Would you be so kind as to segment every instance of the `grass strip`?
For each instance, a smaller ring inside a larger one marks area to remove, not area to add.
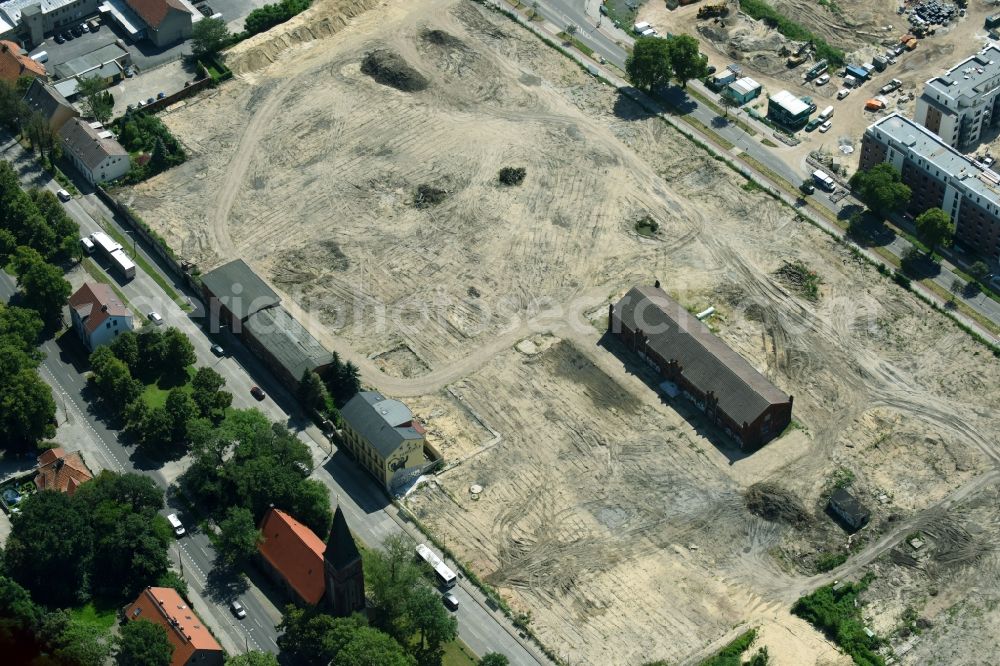
[[[172,300],[184,311],[191,311],[191,306],[176,291],[166,280],[142,255],[137,252],[135,243],[129,243],[127,239],[112,225],[106,220],[102,218],[102,228],[117,242],[125,248],[133,246],[133,261],[141,267],[167,295]]]

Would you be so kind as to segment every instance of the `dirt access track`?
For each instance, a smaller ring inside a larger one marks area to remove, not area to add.
[[[407,505],[481,577],[495,585],[547,646],[573,664],[630,664],[659,657],[677,663],[704,653],[740,626],[759,626],[776,664],[845,663],[832,644],[787,611],[803,590],[877,562],[925,516],[948,516],[955,501],[993,488],[1000,401],[999,362],[954,326],[715,159],[508,20],[466,0],[418,1],[365,6],[323,1],[277,31],[240,44],[228,58],[238,78],[162,116],[192,154],[189,162],[122,194],[171,245],[206,268],[242,256],[284,295],[325,343],[360,364],[365,381],[392,396],[407,396],[455,465],[406,499]],[[683,402],[663,403],[628,354],[601,340],[608,303],[633,285],[655,279],[689,308],[717,307],[711,324],[723,339],[795,398],[796,427],[754,455],[742,456]],[[846,537],[821,511],[835,477],[872,507],[873,518],[846,565],[821,577],[813,575],[816,558],[845,547]],[[760,480],[778,483],[801,503],[811,520],[803,528],[767,522],[744,509],[742,493]],[[361,71],[366,52],[389,48],[426,80],[426,88],[407,93],[376,82]],[[822,279],[817,301],[808,300],[774,275],[784,263],[799,260]],[[500,186],[496,175],[504,165],[527,169],[521,186]],[[659,224],[652,238],[636,234],[634,224],[647,215]]]

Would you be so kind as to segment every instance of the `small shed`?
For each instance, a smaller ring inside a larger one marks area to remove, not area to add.
[[[870,71],[864,67],[855,65],[850,65],[846,67],[846,73],[851,76],[853,76],[860,81],[864,81],[868,79]]]
[[[760,95],[762,90],[762,85],[749,77],[743,77],[729,84],[725,91],[726,95],[737,104],[742,105],[754,99]]]
[[[829,498],[828,509],[852,532],[859,530],[870,520],[870,512],[859,500],[842,488],[838,488]]]

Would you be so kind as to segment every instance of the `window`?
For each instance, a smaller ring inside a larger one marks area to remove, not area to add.
[[[109,329],[111,328],[111,323],[109,322],[106,323],[106,328]]]

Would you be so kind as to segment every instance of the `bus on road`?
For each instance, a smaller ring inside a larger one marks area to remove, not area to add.
[[[451,588],[457,583],[457,576],[439,557],[424,544],[420,544],[416,546],[417,557],[428,564],[434,572],[441,586],[445,588]]]

